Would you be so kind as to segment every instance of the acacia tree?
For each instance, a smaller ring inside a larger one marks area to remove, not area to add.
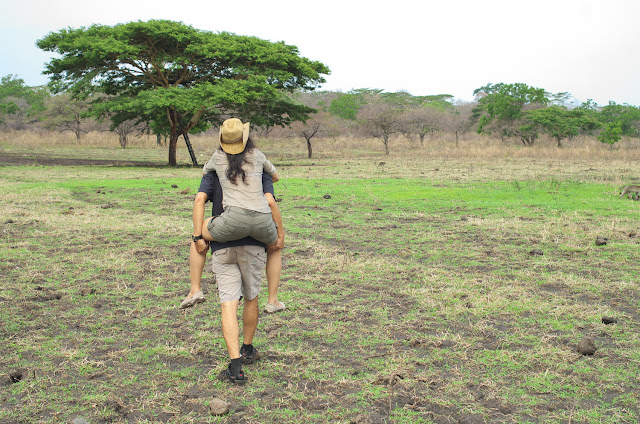
[[[529,111],[526,116],[526,118],[541,128],[556,140],[558,147],[562,147],[562,140],[566,138],[578,135],[582,131],[591,131],[601,127],[600,123],[589,116],[584,110],[578,109],[568,110],[560,106],[555,105],[546,108]]]
[[[363,106],[358,115],[366,132],[371,136],[378,139],[383,143],[385,150],[385,154],[389,155],[389,140],[391,135],[401,132],[402,128],[402,122],[401,118],[402,110],[389,103],[377,102]]]
[[[472,111],[475,106],[473,103],[458,104],[447,116],[447,126],[451,132],[453,132],[455,136],[455,146],[458,147],[459,137],[470,129],[474,123],[472,116]]]
[[[445,116],[445,112],[428,105],[423,106],[406,110],[402,115],[402,129],[407,135],[412,134],[416,134],[420,140],[420,144],[424,146],[424,140],[426,135],[436,133],[434,132],[444,130]]]
[[[62,94],[51,97],[44,112],[40,116],[46,128],[60,132],[69,131],[73,132],[78,141],[82,135],[92,130],[97,128],[97,123],[92,119],[89,111],[90,105],[90,100],[73,99],[67,94]]]
[[[169,133],[169,165],[176,165],[176,149],[178,137],[190,132],[201,131],[226,116],[233,115],[258,126],[287,125],[293,122],[307,119],[313,109],[292,101],[288,95],[295,90],[312,90],[325,81],[322,75],[330,72],[324,64],[299,56],[298,47],[225,32],[217,33],[199,30],[182,23],[164,20],[152,20],[147,22],[138,21],[113,26],[95,25],[88,28],[66,29],[49,34],[37,42],[38,48],[61,55],[48,63],[45,73],[50,75],[52,89],[58,92],[69,91],[76,97],[85,97],[96,92],[106,94],[93,106],[98,113],[109,113],[114,127],[127,120],[152,121],[156,133]]]
[[[536,127],[524,118],[527,111],[543,107],[549,103],[549,94],[543,89],[532,87],[522,83],[510,84],[498,83],[500,84],[489,84],[474,91],[478,104],[474,111],[475,117],[479,118],[478,125],[478,133],[490,133],[498,132],[501,137],[518,137],[526,147],[533,145],[538,135]]]
[[[620,121],[616,121],[611,123],[606,124],[603,129],[598,136],[598,140],[605,144],[609,144],[612,151],[614,144],[621,140],[621,135],[623,131]]]

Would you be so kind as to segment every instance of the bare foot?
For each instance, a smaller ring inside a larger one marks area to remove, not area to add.
[[[190,292],[187,296],[182,302],[180,306],[181,309],[185,309],[194,306],[195,304],[204,302],[206,299],[202,291],[198,291],[194,293]]]

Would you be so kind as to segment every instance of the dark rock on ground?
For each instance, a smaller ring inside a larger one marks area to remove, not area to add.
[[[600,236],[599,235],[596,239],[595,243],[597,247],[598,246],[607,245],[608,241],[608,238]]]
[[[618,319],[614,317],[603,316],[602,319],[602,323],[604,323],[606,325],[613,324],[618,322]]]
[[[534,256],[543,256],[544,254],[544,252],[542,250],[538,249],[534,249],[529,252],[529,255]]]
[[[331,195],[327,194],[326,194],[322,197],[325,199],[331,199]]]

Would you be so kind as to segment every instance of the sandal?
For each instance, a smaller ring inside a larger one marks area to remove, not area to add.
[[[258,351],[254,346],[252,351],[243,351],[241,348],[240,352],[243,365],[244,364],[251,364],[258,360],[260,357],[260,355]]]
[[[233,384],[240,385],[244,384],[248,379],[244,374],[243,370],[239,372],[238,375],[233,375],[228,367],[219,374],[218,378],[223,381],[226,381]]]

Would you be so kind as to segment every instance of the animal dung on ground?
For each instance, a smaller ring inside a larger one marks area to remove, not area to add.
[[[602,323],[606,325],[608,325],[618,323],[618,319],[614,317],[603,316],[602,319]]]
[[[597,349],[593,340],[585,335],[579,343],[577,347],[578,354],[579,353],[583,355],[590,356],[594,354]]]
[[[179,187],[175,184],[172,184],[171,187],[173,188],[177,188]]]
[[[531,256],[543,256],[544,254],[545,253],[541,250],[539,249],[534,249],[529,252],[530,257]]]
[[[210,410],[212,415],[216,416],[220,416],[225,415],[229,413],[230,404],[222,400],[217,398],[213,398],[209,404]]]
[[[190,188],[187,188],[185,189],[181,191],[180,190],[180,194],[184,195],[188,194],[190,190],[188,189]]]
[[[322,197],[325,199],[331,199],[331,195],[327,194],[326,194]]]
[[[596,246],[600,246],[607,245],[608,241],[608,238],[600,236],[598,236],[595,242]]]

